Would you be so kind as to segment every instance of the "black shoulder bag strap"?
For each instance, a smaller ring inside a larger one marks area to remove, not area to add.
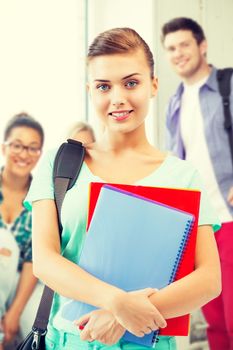
[[[68,138],[67,142],[63,143],[60,147],[57,153],[55,158],[53,171],[54,189],[55,201],[57,209],[58,218],[59,226],[59,233],[61,239],[62,227],[60,217],[62,204],[67,190],[69,190],[74,184],[78,177],[84,158],[85,154],[85,150],[84,146],[79,142]],[[34,323],[32,329],[34,336],[32,345],[32,349],[39,349],[40,340],[41,336],[46,334],[49,317],[54,293],[55,292],[45,285],[43,292]]]
[[[219,69],[217,72],[217,79],[218,83],[219,91],[222,97],[224,116],[224,127],[227,133],[228,133],[228,137],[231,155],[232,163],[232,167],[233,165],[233,136],[232,121],[233,115],[232,117],[230,107],[230,103],[231,83],[231,79],[233,72],[233,68],[227,68],[223,69]]]
[[[62,227],[60,217],[61,219],[61,209],[64,198],[67,190],[71,189],[76,181],[78,177],[79,173],[81,169],[85,154],[85,149],[81,142],[72,139],[68,139],[67,142],[63,143],[60,147],[57,153],[54,163],[53,176],[55,201],[57,210],[59,226],[60,237],[61,237]]]

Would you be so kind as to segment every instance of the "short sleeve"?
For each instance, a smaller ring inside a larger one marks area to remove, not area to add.
[[[218,217],[211,204],[206,191],[203,184],[200,176],[197,170],[195,170],[191,180],[190,187],[190,188],[195,189],[197,189],[201,191],[201,198],[200,203],[199,220],[198,225],[212,225],[214,232],[215,232],[220,229],[221,225],[221,223]]]
[[[53,166],[54,160],[58,149],[54,149],[49,151],[43,155],[37,167],[35,172],[30,186],[29,191],[24,201],[24,206],[30,211],[33,202],[38,200],[47,199],[54,199],[53,173]]]

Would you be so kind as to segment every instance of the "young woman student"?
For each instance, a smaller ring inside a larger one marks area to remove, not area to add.
[[[33,204],[33,241],[34,273],[56,292],[52,308],[46,340],[46,349],[124,349],[144,349],[146,348],[120,339],[126,329],[139,337],[161,327],[166,326],[166,319],[185,314],[215,298],[221,291],[219,260],[212,227],[216,227],[217,221],[210,208],[204,192],[202,193],[194,272],[158,291],[149,288],[145,290],[130,293],[108,284],[87,273],[76,264],[85,235],[89,183],[93,181],[151,186],[187,188],[201,188],[201,183],[196,170],[188,163],[157,149],[149,143],[145,130],[145,122],[150,101],[157,93],[157,81],[154,71],[154,62],[152,54],[148,46],[138,33],[129,28],[115,28],[98,35],[89,48],[87,60],[88,70],[88,91],[97,115],[104,127],[102,138],[95,143],[87,144],[85,159],[77,181],[73,188],[67,192],[62,209],[63,232],[60,244],[52,176],[53,162],[56,151],[49,152],[44,158],[33,181],[27,200],[26,205]],[[83,322],[83,318],[75,324],[64,319],[61,312],[68,298],[95,305],[98,309],[87,316],[84,330],[79,331],[78,325]],[[176,349],[175,338],[162,336],[156,346],[157,350]]]
[[[40,123],[26,113],[21,113],[12,117],[8,122],[4,131],[4,141],[2,145],[2,153],[4,157],[4,164],[0,171],[0,350],[2,343],[6,344],[10,341],[12,341],[22,325],[22,318],[26,309],[26,305],[32,294],[37,283],[37,278],[33,275],[32,262],[31,231],[31,211],[24,208],[23,203],[29,188],[32,177],[31,172],[36,165],[40,157],[44,140],[44,132]],[[32,310],[27,314],[27,318],[34,317]]]

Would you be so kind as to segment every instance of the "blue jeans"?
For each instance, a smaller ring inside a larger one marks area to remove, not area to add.
[[[148,350],[149,348],[120,340],[119,342],[111,346],[105,345],[96,341],[92,342],[83,341],[79,338],[79,334],[75,335],[73,334],[60,331],[60,332],[55,329],[50,328],[46,336],[46,350]],[[153,347],[157,350],[176,350],[176,343],[174,337],[169,337],[161,336],[159,342]]]

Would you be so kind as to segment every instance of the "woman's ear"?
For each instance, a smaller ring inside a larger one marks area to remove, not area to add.
[[[158,78],[155,76],[152,80],[152,88],[151,97],[156,96],[158,88]]]

